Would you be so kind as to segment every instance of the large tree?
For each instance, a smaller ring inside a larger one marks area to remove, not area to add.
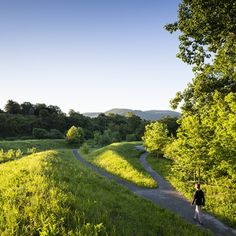
[[[236,135],[236,131],[232,117],[235,117],[234,101],[236,92],[236,0],[183,0],[179,6],[178,21],[172,24],[166,25],[166,29],[173,32],[178,30],[180,34],[179,39],[180,40],[178,57],[183,61],[194,66],[195,77],[185,90],[177,93],[175,98],[171,101],[173,108],[177,108],[182,103],[182,117],[180,121],[180,128],[178,131],[177,138],[170,147],[166,149],[169,156],[175,157],[175,164],[188,179],[188,172],[200,166],[203,170],[206,179],[221,177],[222,174],[231,180],[232,175],[223,169],[227,166],[231,173],[234,168],[232,164],[236,150],[236,146],[229,145],[229,143],[235,143],[234,138]]]
[[[193,112],[204,104],[212,100],[212,95],[215,90],[219,90],[226,95],[230,92],[236,92],[236,68],[235,70],[236,56],[236,4],[235,0],[183,0],[179,6],[178,17],[178,21],[174,23],[165,26],[169,32],[180,31],[179,42],[180,40],[178,57],[183,61],[194,66],[196,76],[194,79],[183,92],[178,92],[172,102],[173,108],[176,108],[183,100],[183,109]]]
[[[21,112],[21,108],[19,104],[19,103],[16,102],[12,100],[8,100],[6,105],[5,106],[5,111],[10,114],[20,114]]]

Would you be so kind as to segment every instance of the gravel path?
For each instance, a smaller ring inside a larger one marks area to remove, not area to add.
[[[98,173],[109,179],[114,181],[119,184],[124,186],[134,193],[164,208],[166,208],[174,212],[182,217],[187,221],[192,224],[196,224],[202,228],[211,230],[215,235],[220,236],[232,236],[236,235],[236,230],[229,227],[225,225],[214,217],[208,214],[204,213],[203,216],[204,225],[202,226],[198,224],[193,220],[194,208],[189,201],[188,201],[178,192],[165,180],[159,175],[155,172],[147,162],[145,158],[147,154],[145,153],[140,156],[140,161],[143,166],[149,173],[158,183],[158,188],[154,189],[148,189],[139,187],[131,183],[125,181],[116,176],[112,175],[101,169],[95,166],[89,162],[80,157],[77,150],[73,150],[73,153],[77,159],[85,165],[91,168]],[[143,147],[138,147],[139,150]]]

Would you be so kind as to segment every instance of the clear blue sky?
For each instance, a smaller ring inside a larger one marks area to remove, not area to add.
[[[0,108],[3,108],[9,98],[20,103],[27,101],[34,103],[45,103],[49,105],[57,105],[66,113],[70,108],[80,112],[97,111],[105,111],[112,108],[126,108],[146,110],[153,109],[170,109],[169,101],[177,91],[182,90],[193,77],[190,66],[186,65],[177,58],[178,44],[177,34],[171,35],[162,27],[167,23],[171,23],[177,19],[177,10],[179,1],[171,0],[37,0],[0,0]]]

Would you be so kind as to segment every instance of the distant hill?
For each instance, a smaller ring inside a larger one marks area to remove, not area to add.
[[[125,116],[126,114],[130,112],[138,116],[142,119],[147,120],[158,120],[162,118],[167,116],[174,117],[179,117],[181,113],[177,112],[168,110],[153,110],[145,111],[128,109],[124,109],[114,108],[116,109],[112,109],[105,112],[103,113],[107,115],[113,113],[113,114],[117,114]],[[93,118],[98,116],[98,115],[102,113],[95,112],[97,113],[90,112],[92,113],[83,113],[83,115]]]

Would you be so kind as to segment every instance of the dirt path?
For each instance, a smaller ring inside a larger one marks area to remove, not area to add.
[[[77,159],[85,165],[91,168],[98,173],[111,180],[126,187],[131,191],[140,196],[164,208],[166,208],[174,212],[182,217],[187,221],[192,224],[196,224],[196,223],[193,219],[194,207],[179,193],[165,180],[159,175],[155,172],[147,162],[145,158],[147,154],[145,153],[140,156],[140,161],[143,166],[158,183],[158,189],[148,189],[139,187],[133,184],[121,179],[116,176],[112,175],[101,169],[93,165],[79,156],[77,150],[72,150]],[[214,217],[208,214],[204,213],[203,215],[204,225],[202,226],[198,225],[199,227],[211,230],[215,235],[220,236],[231,236],[236,235],[236,230],[229,227],[225,225],[218,220]]]

